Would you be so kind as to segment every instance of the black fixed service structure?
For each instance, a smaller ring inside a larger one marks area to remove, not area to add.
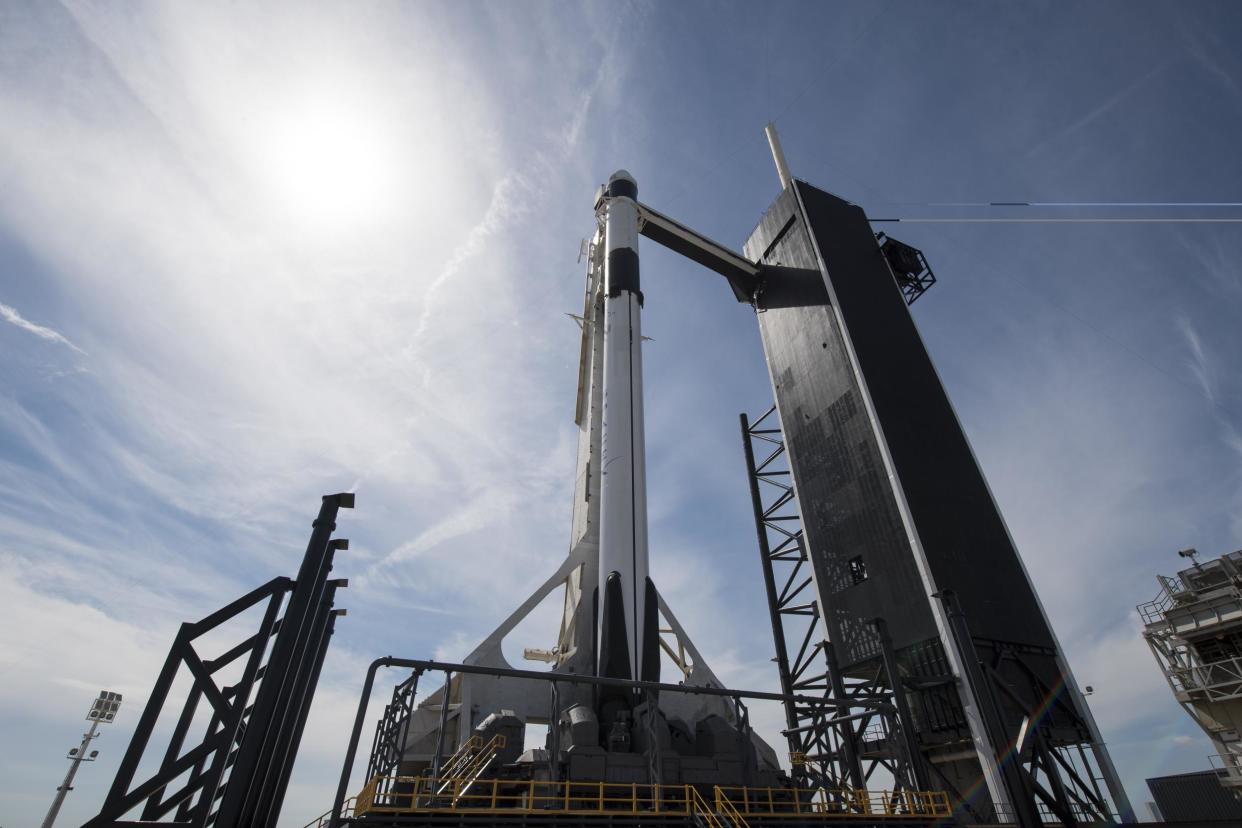
[[[910,314],[909,306],[933,280],[921,252],[874,231],[861,207],[795,179],[767,211],[745,245],[745,255],[762,269],[753,299],[775,396],[775,415],[755,427],[742,418],[782,679],[788,692],[798,691],[796,668],[805,666],[810,628],[788,629],[792,604],[819,622],[827,691],[838,694],[891,692],[903,719],[893,728],[911,754],[911,772],[929,786],[947,788],[974,819],[1036,824],[1049,817],[1067,825],[1133,819],[1124,791],[979,466]],[[845,728],[825,740],[845,778],[855,783],[871,737]],[[814,590],[791,604],[788,595],[800,583]],[[795,562],[782,581],[774,576],[781,560]],[[801,524],[774,521],[773,505]],[[783,462],[778,473],[761,466],[777,454]],[[801,724],[790,709],[790,727]]]

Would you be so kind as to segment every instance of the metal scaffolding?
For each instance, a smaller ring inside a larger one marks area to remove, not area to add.
[[[348,548],[348,541],[331,539],[339,508],[353,508],[353,494],[325,495],[296,580],[280,576],[197,622],[183,624],[171,648],[101,810],[83,828],[115,828],[134,824],[127,816],[140,807],[143,823],[170,819],[182,826],[272,826],[278,818],[336,619],[346,611],[333,608],[335,592],[348,582],[328,579],[335,551]],[[169,695],[175,680],[187,673],[192,683],[156,772],[142,782],[134,781],[162,713],[169,708]],[[216,656],[206,656],[206,637],[255,608],[262,617],[255,632]],[[205,729],[195,715],[204,700],[211,711]],[[232,684],[223,679],[239,667],[241,673]]]
[[[893,777],[895,790],[925,790],[926,780],[917,751],[906,739],[911,730],[900,725],[910,717],[904,693],[894,693],[889,679],[882,671],[870,679],[845,679],[837,667],[823,629],[812,570],[803,541],[801,519],[780,425],[774,405],[752,423],[745,414],[739,415],[779,678],[785,698],[786,734],[795,775],[811,786],[830,791],[846,787],[865,788],[875,772],[882,768]],[[813,694],[841,703],[827,716],[823,706],[799,705],[794,694]],[[851,716],[856,704],[862,712],[861,719]],[[883,659],[885,668],[892,664],[891,659]],[[877,632],[883,637],[881,620]]]

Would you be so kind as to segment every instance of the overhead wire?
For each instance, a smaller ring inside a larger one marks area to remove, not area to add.
[[[1169,217],[1164,217],[933,217],[869,218],[870,222],[901,223],[1083,223],[1127,224],[1132,223],[1196,223],[1201,224],[1242,223],[1242,217],[1218,217],[1214,218],[1194,217]]]
[[[1166,202],[1108,201],[1052,202],[1002,201],[983,202],[937,202],[915,203],[896,203],[889,206],[906,207],[1085,207],[1153,208],[1162,207],[1179,208],[1183,207],[1204,208],[1225,208],[1242,207],[1242,202]]]
[[[1242,217],[1166,215],[1154,216],[907,216],[869,219],[876,223],[985,224],[1242,224]],[[955,202],[889,203],[889,207],[942,208],[979,208],[1088,209],[1111,208],[1125,210],[1157,209],[1172,210],[1242,208],[1242,202],[1228,201],[1213,202],[1209,201],[965,201]],[[1223,406],[1196,383],[1159,365],[1123,341],[1009,273],[1000,270],[1001,275],[1025,287],[1054,309],[1059,311],[1164,377],[1193,389],[1212,406],[1223,411]],[[779,124],[784,117],[815,85],[820,78],[848,56],[838,51],[836,60],[823,66],[790,97],[770,121]],[[744,140],[664,203],[671,203],[682,197],[703,179],[715,173],[747,147],[753,146],[753,139]],[[857,42],[870,31],[888,9],[882,6],[860,26],[851,40]],[[772,110],[772,78],[769,52],[765,47],[765,109]],[[858,183],[866,191],[876,195],[874,190],[847,171],[834,164],[830,167],[834,173]]]
[[[897,223],[974,224],[1027,223],[1042,224],[1069,224],[1073,223],[1104,224],[1242,224],[1242,217],[1163,216],[949,216],[868,218],[873,222]],[[1219,202],[1055,201],[996,201],[980,202],[932,202],[887,204],[900,207],[967,208],[1041,208],[1057,209],[1076,208],[1159,209],[1225,209],[1242,208],[1242,202]],[[1069,308],[1055,301],[1013,274],[1000,270],[1000,274],[1030,291],[1055,310],[1059,311],[1167,379],[1192,389],[1213,407],[1223,412],[1225,407],[1197,383],[1158,364],[1137,350]],[[827,165],[836,173],[858,184],[865,191],[877,196],[876,191],[849,172],[834,165]]]
[[[1048,224],[1071,223],[1192,223],[1197,224],[1242,223],[1242,216],[1233,215],[1215,216],[1194,216],[1166,214],[1162,215],[1051,216],[1009,215],[996,216],[970,215],[912,216],[872,218],[873,222],[931,223],[1044,223]],[[902,203],[890,205],[896,207],[942,209],[978,208],[1008,210],[1025,208],[1058,210],[1063,209],[1098,209],[1141,210],[1156,209],[1164,211],[1185,210],[1235,210],[1242,207],[1242,202],[1181,202],[1085,201],[1081,202],[1063,201],[1030,202],[1026,201],[993,201],[989,202],[946,202]]]
[[[1242,217],[1192,218],[1172,216],[1150,217],[973,217],[934,217],[868,218],[873,222],[928,223],[1040,223],[1053,224],[1076,223],[1117,224],[1142,223],[1242,223]],[[1026,281],[1002,269],[992,268],[995,272],[1026,289],[1052,308],[1062,313],[1164,377],[1192,389],[1213,407],[1223,412],[1225,407],[1197,383],[1158,364],[1133,347],[1069,308],[1053,300],[1043,291],[1037,290]],[[1057,208],[1074,207],[1199,208],[1204,207],[1223,208],[1242,207],[1240,202],[941,202],[927,202],[903,206],[933,207],[937,206],[1002,207],[1044,207]]]
[[[945,209],[978,208],[1007,210],[1029,208],[1039,210],[1082,209],[1093,210],[1103,208],[1126,210],[1233,210],[1242,207],[1242,202],[1206,202],[1068,201],[980,201],[976,202],[909,202],[886,205],[892,207]],[[1017,216],[955,215],[890,217],[869,219],[874,222],[937,223],[1242,223],[1242,216],[1233,215],[1215,216],[1192,216],[1168,214],[1164,215],[1064,216]]]

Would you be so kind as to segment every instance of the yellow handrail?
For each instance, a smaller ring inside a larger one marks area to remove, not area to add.
[[[947,794],[940,791],[873,791],[849,789],[808,791],[803,789],[713,786],[715,809],[694,786],[570,781],[508,780],[482,777],[488,765],[480,765],[472,777],[377,777],[367,782],[355,800],[353,809],[355,816],[370,812],[572,813],[576,815],[640,815],[655,812],[671,815],[701,816],[710,828],[743,828],[749,818],[772,816],[784,818],[827,818],[866,814],[885,814],[900,819],[950,816],[951,808]]]
[[[457,765],[468,761],[473,752],[482,746],[482,738],[477,735],[472,735],[460,745],[457,749],[440,768],[440,775],[449,779],[457,775],[454,771]]]
[[[709,806],[697,789],[692,786],[686,786],[692,814],[703,817],[709,828],[725,828],[721,822],[718,816]]]
[[[332,812],[330,808],[327,812],[313,819],[301,828],[322,828],[329,824]],[[353,809],[356,799],[355,797],[349,797],[342,805],[340,816],[346,818],[353,816]]]
[[[475,781],[496,755],[507,744],[504,734],[495,734],[485,745],[480,735],[471,735],[442,767],[440,779],[442,784],[434,790],[436,794],[440,795],[451,789],[454,800]]]
[[[478,751],[458,776],[461,779],[471,780],[481,769],[487,765],[505,743],[504,736],[497,734],[484,746]]]
[[[732,828],[749,828],[748,824],[741,814],[725,794],[719,786],[714,786],[713,790],[717,813],[721,816],[729,820],[732,824]]]

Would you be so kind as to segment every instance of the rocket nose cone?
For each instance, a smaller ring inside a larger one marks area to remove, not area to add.
[[[618,170],[612,174],[609,180],[608,189],[609,195],[614,197],[625,196],[636,199],[637,195],[637,183],[633,176],[626,170]]]

